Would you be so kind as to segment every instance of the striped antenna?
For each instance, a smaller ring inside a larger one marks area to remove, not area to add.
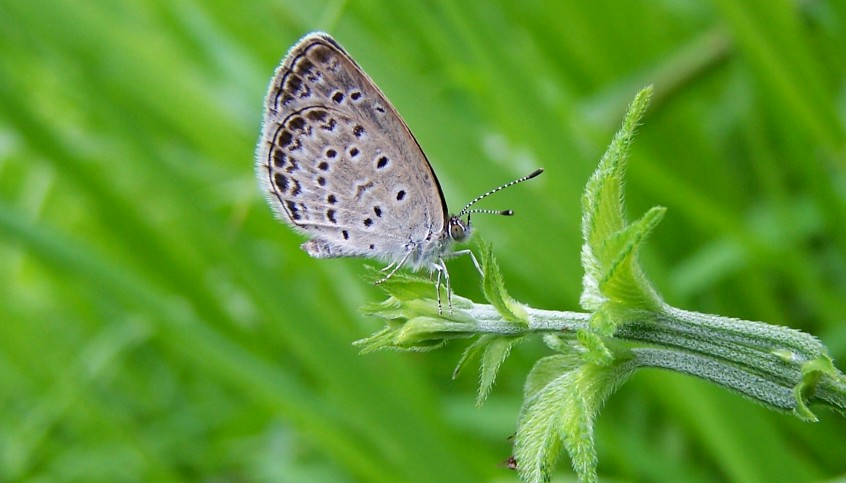
[[[541,174],[544,170],[540,168],[530,174],[495,188],[479,196],[467,204],[460,212],[457,216],[460,217],[466,214],[476,213],[495,214],[509,216],[513,215],[513,210],[500,210],[470,209],[471,206],[490,195],[504,189],[533,178]]]

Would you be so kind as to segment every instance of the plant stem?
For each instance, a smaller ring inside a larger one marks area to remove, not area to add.
[[[660,311],[628,310],[623,323],[619,323],[613,339],[637,344],[625,350],[630,352],[632,369],[639,367],[665,368],[711,381],[775,409],[788,412],[798,410],[794,389],[802,383],[805,364],[828,356],[826,350],[817,338],[791,328],[758,322],[687,311],[664,305]],[[513,336],[541,333],[575,336],[579,330],[589,330],[590,313],[556,311],[527,308],[528,326],[505,321],[492,305],[474,304],[467,312],[477,324],[471,332]],[[846,408],[846,384],[842,378],[824,375],[809,398],[814,398],[840,409]]]

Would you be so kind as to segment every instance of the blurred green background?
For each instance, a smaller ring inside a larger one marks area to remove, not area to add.
[[[181,1],[91,2],[8,0],[0,2],[0,480],[14,481],[514,481],[516,475],[504,467],[521,402],[521,385],[533,362],[549,352],[538,342],[516,346],[485,406],[474,407],[477,377],[470,371],[454,382],[449,377],[465,343],[426,354],[380,353],[360,357],[351,342],[381,328],[381,322],[358,315],[358,307],[382,294],[363,280],[362,260],[313,260],[298,248],[303,239],[273,218],[256,186],[252,161],[266,85],[286,50],[307,31],[325,29],[346,47],[397,106],[430,158],[453,210],[492,186],[544,166],[543,177],[485,200],[480,207],[515,209],[517,217],[474,217],[477,233],[492,242],[512,296],[537,308],[577,310],[581,279],[579,223],[581,190],[638,89],[654,83],[657,96],[633,148],[627,189],[630,218],[659,203],[670,210],[642,254],[647,271],[670,304],[684,308],[788,325],[820,336],[838,362],[846,357],[846,3],[831,1],[502,1]],[[610,400],[598,421],[599,472],[606,481],[820,481],[846,477],[846,420],[823,410],[818,424],[805,424],[690,378],[651,369],[639,373]],[[481,300],[477,276],[468,259],[450,263],[456,293]],[[573,479],[567,459],[562,458],[556,478]]]

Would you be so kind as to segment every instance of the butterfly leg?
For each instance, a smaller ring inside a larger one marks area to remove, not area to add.
[[[469,255],[474,265],[481,276],[484,277],[484,273],[480,265],[473,252],[468,249],[460,250],[453,253],[452,256]]]
[[[394,268],[396,264],[396,262],[392,262],[380,270],[382,272],[387,272]]]
[[[436,295],[438,307],[438,312],[440,316],[442,313],[442,307],[440,290],[441,284],[442,271],[441,267],[436,264],[434,264],[436,268],[437,276],[435,284],[436,291]]]
[[[439,258],[437,263],[433,263],[433,269],[438,271],[436,286],[436,290],[439,315],[442,314],[442,308],[440,292],[441,280],[441,275],[443,275],[444,283],[446,288],[449,312],[452,313],[451,291],[450,276],[443,258]]]
[[[378,285],[386,281],[392,277],[396,272],[407,260],[410,256],[412,252],[409,250],[404,256],[397,264],[393,262],[381,270],[383,272],[390,270],[385,277],[375,282],[374,285]]]

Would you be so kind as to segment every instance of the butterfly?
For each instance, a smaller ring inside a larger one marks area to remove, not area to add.
[[[403,266],[415,271],[425,269],[437,274],[436,289],[439,313],[441,309],[440,288],[443,275],[451,310],[451,289],[445,260],[460,255],[470,255],[480,274],[482,269],[470,250],[454,250],[453,243],[467,240],[472,232],[470,213],[512,214],[511,210],[504,211],[469,209],[474,203],[495,192],[539,175],[542,169],[494,189],[473,200],[456,215],[450,215],[438,179],[425,155],[403,119],[372,80],[335,40],[326,33],[316,32],[305,36],[291,48],[272,78],[265,101],[261,133],[256,150],[256,172],[261,188],[277,217],[310,238],[301,248],[314,258],[361,257],[387,262],[385,281]]]

